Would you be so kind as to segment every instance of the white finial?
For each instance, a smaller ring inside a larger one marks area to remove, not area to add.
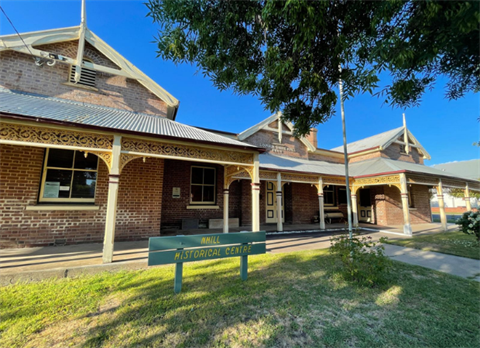
[[[85,0],[82,0],[81,11],[81,26],[85,26],[86,28],[86,9]]]
[[[85,0],[82,0],[81,7],[81,22],[79,28],[79,39],[77,53],[75,68],[75,72],[74,79],[75,83],[79,83],[81,76],[81,72],[82,68],[81,66],[83,62],[84,48],[85,39],[86,25],[86,9]]]
[[[409,154],[409,148],[408,137],[408,133],[406,124],[406,120],[405,113],[403,113],[403,120],[404,134],[405,150],[406,154]]]

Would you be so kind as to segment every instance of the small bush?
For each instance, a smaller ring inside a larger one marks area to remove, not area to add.
[[[362,285],[372,287],[385,283],[386,279],[386,275],[388,275],[392,262],[384,253],[384,246],[374,242],[370,236],[367,237],[357,234],[350,240],[348,234],[331,238],[331,242],[330,253],[342,262],[343,267],[339,270],[344,279],[356,282]],[[382,237],[379,243],[384,243],[388,238]]]
[[[460,225],[461,227],[460,226],[461,231],[467,234],[476,236],[477,240],[480,241],[480,214],[477,210],[477,212],[470,211],[463,214],[461,218],[459,218],[456,222],[456,224]]]

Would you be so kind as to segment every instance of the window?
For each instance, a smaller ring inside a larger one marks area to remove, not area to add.
[[[39,202],[94,202],[97,177],[98,157],[94,155],[89,155],[85,157],[85,154],[79,151],[56,149],[47,149],[44,164],[44,168],[40,192]]]
[[[400,145],[400,153],[402,154],[406,154],[406,145]]]
[[[201,167],[191,166],[191,204],[215,204],[216,180],[216,172],[215,168]]]
[[[88,68],[82,67],[80,77],[78,84],[95,88],[96,71]],[[71,83],[75,83],[75,78],[74,80],[76,70],[76,66],[71,66],[69,82]],[[87,58],[84,58],[83,62],[86,62],[93,63],[93,61]]]
[[[339,204],[347,204],[347,199],[346,188],[339,188],[338,191],[338,200]]]
[[[324,204],[327,205],[334,206],[335,204],[335,193],[334,186],[328,186],[324,188]]]

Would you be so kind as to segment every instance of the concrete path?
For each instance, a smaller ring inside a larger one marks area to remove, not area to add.
[[[478,260],[451,255],[435,252],[427,251],[386,244],[388,245],[384,245],[386,255],[395,260],[414,265],[416,265],[465,278],[472,279],[480,282],[480,260]]]
[[[147,267],[148,241],[139,241],[137,242],[119,242],[115,244],[114,263],[102,265],[102,244],[86,244],[57,247],[47,247],[16,249],[4,249],[0,251],[0,286],[14,283],[18,281],[34,281],[54,277],[58,278],[75,277],[81,274],[91,274],[106,271],[117,271],[121,269],[139,269]],[[449,255],[390,245],[385,245],[387,255],[396,260],[475,280],[480,281],[480,261]],[[269,235],[267,239],[267,253],[279,253],[328,248],[330,244],[330,237],[340,232],[331,232]],[[388,237],[392,239],[410,238],[404,235],[393,235],[385,231],[370,231],[366,234],[376,241],[381,237]]]

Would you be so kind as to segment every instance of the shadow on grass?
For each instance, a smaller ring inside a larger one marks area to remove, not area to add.
[[[249,257],[249,273],[247,281],[241,281],[239,274],[239,258],[189,263],[185,263],[182,293],[175,295],[173,291],[174,266],[162,266],[143,271],[116,273],[46,284],[50,290],[46,296],[55,301],[55,291],[71,291],[77,298],[70,300],[77,305],[69,317],[60,319],[36,334],[19,341],[18,345],[52,346],[58,331],[72,330],[57,346],[72,344],[84,347],[227,347],[233,346],[252,347],[272,346],[299,347],[329,346],[334,347],[400,347],[413,346],[436,347],[475,347],[480,338],[478,323],[480,319],[477,303],[480,295],[478,284],[418,267],[395,262],[386,285],[373,289],[358,287],[342,280],[327,250],[312,251]],[[33,315],[31,308],[10,308],[9,318]],[[41,331],[55,331],[39,340]],[[89,296],[96,296],[92,303],[88,302]],[[81,323],[72,329],[73,321]]]

